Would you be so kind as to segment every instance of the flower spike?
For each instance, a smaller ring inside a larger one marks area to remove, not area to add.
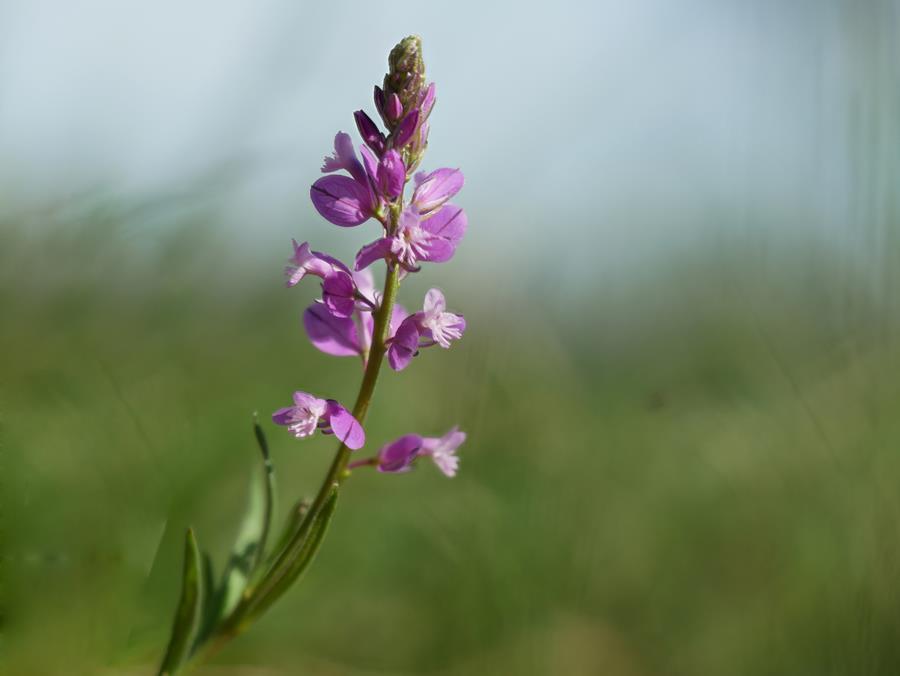
[[[328,254],[312,250],[308,242],[292,241],[292,253],[284,268],[285,285],[292,288],[308,277],[318,278],[322,294],[303,311],[302,322],[309,341],[318,350],[333,357],[359,357],[364,373],[352,411],[337,401],[298,390],[293,393],[291,405],[279,409],[270,416],[294,438],[303,439],[319,434],[334,436],[340,444],[314,499],[292,514],[277,541],[267,537],[272,513],[272,463],[262,427],[254,427],[267,472],[265,508],[250,510],[220,586],[207,579],[209,566],[199,569],[200,554],[191,535],[185,566],[182,599],[200,599],[200,589],[210,587],[211,599],[225,599],[199,621],[189,612],[196,604],[179,607],[169,645],[160,673],[175,673],[208,652],[204,644],[226,641],[259,617],[307,568],[321,545],[342,488],[352,469],[369,465],[382,474],[409,473],[422,458],[429,458],[444,476],[455,477],[459,467],[458,449],[467,437],[455,426],[440,438],[408,433],[382,446],[376,455],[351,462],[352,452],[366,445],[365,421],[385,358],[394,371],[404,370],[421,350],[438,345],[446,350],[466,332],[464,316],[448,311],[445,297],[438,288],[427,291],[421,310],[409,314],[397,300],[401,283],[409,274],[421,271],[425,263],[443,263],[452,259],[466,232],[466,212],[450,202],[464,186],[463,172],[452,167],[417,173],[428,144],[430,119],[436,100],[436,85],[426,81],[421,38],[409,35],[390,51],[387,74],[373,92],[376,120],[360,109],[352,113],[361,144],[342,131],[335,134],[332,153],[323,159],[321,176],[309,187],[312,206],[326,221],[341,227],[357,227],[374,218],[378,232],[358,252],[352,267]],[[384,287],[376,290],[370,266],[384,260]]]

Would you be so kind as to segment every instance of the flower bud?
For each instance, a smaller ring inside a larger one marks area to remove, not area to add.
[[[378,129],[374,121],[362,110],[357,110],[354,115],[358,130],[365,143],[379,156],[384,153],[384,146],[385,140],[384,136]]]
[[[393,127],[401,118],[404,109],[399,97],[396,93],[392,93],[387,99],[385,109],[389,126]]]
[[[409,111],[418,106],[425,88],[425,65],[423,60],[421,39],[417,36],[410,36],[405,38],[392,49],[389,56],[389,72],[385,75],[383,88],[386,105],[392,94],[396,94],[402,107],[402,111]]]
[[[394,132],[393,139],[393,148],[401,148],[408,143],[415,133],[418,126],[419,116],[418,110],[413,110],[406,116]]]

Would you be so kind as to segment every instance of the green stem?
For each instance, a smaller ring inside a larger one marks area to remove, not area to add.
[[[340,486],[349,474],[347,468],[352,450],[342,443],[339,447],[329,470],[322,483],[318,493],[304,520],[304,524],[278,556],[265,575],[252,589],[248,589],[232,613],[195,657],[198,662],[216,652],[230,640],[242,632],[274,599],[269,597],[272,592],[278,590],[279,584],[290,572],[293,564],[303,552],[309,527],[325,504],[330,494]],[[390,322],[399,286],[399,266],[388,264],[382,302],[375,315],[372,342],[363,378],[352,413],[360,424],[364,423],[372,399],[383,360],[387,350],[386,343],[389,337]]]

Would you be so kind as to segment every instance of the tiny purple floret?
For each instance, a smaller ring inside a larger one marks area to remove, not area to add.
[[[404,370],[421,348],[429,347],[436,344],[446,349],[450,347],[452,340],[457,340],[461,338],[466,326],[464,316],[447,312],[445,298],[439,289],[431,289],[426,294],[423,310],[405,318],[389,341],[388,360],[392,369],[396,371]]]
[[[296,391],[293,396],[293,405],[276,411],[272,416],[273,422],[287,427],[289,432],[297,438],[305,438],[311,436],[317,429],[329,434],[334,434],[349,448],[355,450],[361,448],[365,442],[365,435],[361,426],[347,409],[334,400],[324,400],[302,391]]]
[[[419,457],[429,456],[441,472],[451,478],[456,475],[459,465],[459,459],[456,453],[458,449],[466,439],[466,435],[455,426],[441,437],[425,437],[415,434],[404,435],[382,447],[374,464],[381,473],[404,473],[410,471]]]

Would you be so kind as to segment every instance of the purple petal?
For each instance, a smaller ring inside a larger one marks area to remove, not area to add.
[[[399,97],[396,93],[392,93],[388,98],[386,102],[385,109],[388,117],[390,121],[395,122],[400,118],[403,112],[403,107]]]
[[[288,264],[285,268],[286,284],[289,287],[296,285],[305,275],[310,274],[323,278],[336,270],[344,270],[349,274],[349,268],[337,259],[324,253],[310,250],[307,242],[299,244],[293,239],[294,255],[288,260]]]
[[[272,414],[272,419],[275,424],[287,426],[291,423],[291,418],[294,408],[292,407],[286,407],[278,410]]]
[[[456,243],[464,236],[467,226],[467,218],[463,209],[448,203],[430,217],[421,222],[421,227],[432,234],[449,240]]]
[[[374,151],[380,155],[384,150],[384,144],[385,140],[384,136],[378,129],[374,121],[362,110],[357,110],[354,115],[358,130],[365,143]]]
[[[335,436],[350,449],[355,450],[362,448],[365,443],[365,434],[363,428],[350,412],[337,402],[329,399],[327,415],[331,429]]]
[[[435,314],[443,314],[446,310],[446,302],[445,297],[439,289],[435,288],[431,288],[426,294],[423,303],[423,309],[426,315]]]
[[[303,391],[294,391],[293,398],[295,408],[304,408],[312,410],[318,407],[324,407],[325,401]]]
[[[365,176],[362,165],[356,157],[352,141],[349,135],[343,132],[337,132],[334,143],[335,151],[333,155],[325,158],[322,169],[322,173],[329,173],[343,169],[349,172],[354,179],[358,181],[365,181]]]
[[[463,187],[464,179],[462,172],[457,169],[441,168],[421,178],[417,176],[417,185],[413,197],[413,203],[420,213],[425,214],[435,210],[456,194]]]
[[[373,276],[370,270],[364,269],[365,270],[356,271],[352,273],[353,282],[356,286],[358,293],[367,299],[374,302],[375,298],[375,288]]]
[[[407,434],[384,446],[379,453],[378,471],[385,473],[400,473],[409,471],[422,445],[422,437],[414,434]]]
[[[395,150],[391,149],[384,154],[378,167],[377,176],[379,188],[382,193],[387,199],[392,200],[396,199],[401,193],[406,179],[406,169],[399,153]]]
[[[425,120],[429,116],[435,102],[436,94],[436,87],[434,82],[429,84],[429,85],[422,99],[420,106],[421,115]]]
[[[308,243],[297,244],[296,240],[292,240],[294,252],[285,268],[286,286],[291,287],[297,284],[308,274],[323,277],[333,270],[331,264],[315,252],[310,251]]]
[[[400,324],[391,342],[388,354],[389,363],[392,369],[396,371],[404,370],[418,350],[419,336],[419,328],[417,324],[415,315],[410,315]]]
[[[458,329],[460,333],[464,333],[466,329],[467,325],[463,315],[459,314],[456,314],[456,322],[450,327]]]
[[[364,351],[368,350],[372,343],[372,339],[374,332],[374,318],[372,313],[363,312],[361,317],[362,341],[361,343]]]
[[[377,176],[379,163],[379,159],[375,156],[371,150],[365,146],[361,146],[360,149],[363,159],[363,163],[365,167],[366,176],[366,183],[371,190],[371,186],[377,183]]]
[[[373,97],[376,108],[379,114],[384,118],[385,114],[385,99],[384,92],[380,86],[376,85],[374,87],[374,93]]]
[[[421,148],[425,148],[427,145],[428,136],[430,127],[427,121],[419,125],[419,133],[418,146]]]
[[[337,317],[344,318],[351,317],[355,308],[355,293],[356,287],[350,274],[343,271],[336,271],[326,276],[323,283],[323,299],[331,314]]]
[[[393,148],[402,148],[412,137],[418,125],[419,115],[418,110],[413,110],[408,114],[398,126],[393,135]]]
[[[314,303],[304,312],[303,321],[307,334],[312,344],[322,352],[335,356],[357,356],[363,354],[356,326],[352,319],[335,317],[322,303]]]
[[[389,238],[382,238],[369,244],[363,246],[357,254],[354,268],[358,271],[367,267],[377,260],[384,258],[391,253],[391,244],[392,240]]]
[[[329,175],[316,181],[310,189],[310,195],[314,206],[321,215],[333,224],[343,227],[351,227],[361,224],[371,216],[370,203],[370,197],[366,189],[356,181],[348,177],[340,175]]]
[[[447,261],[451,259],[455,253],[456,247],[455,243],[439,238],[435,238],[428,243],[427,248],[427,254],[420,260],[438,263]]]
[[[389,337],[395,336],[402,322],[409,316],[407,310],[397,302],[392,309],[392,315],[390,323]]]
[[[321,260],[332,266],[333,270],[342,270],[351,273],[350,269],[341,261],[334,257],[324,253],[315,251],[311,253]]]

